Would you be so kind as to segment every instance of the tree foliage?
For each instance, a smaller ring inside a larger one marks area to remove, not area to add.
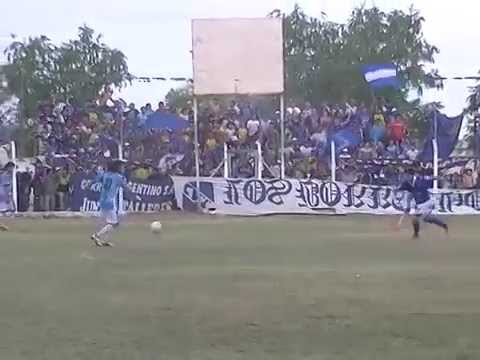
[[[480,82],[479,82],[474,86],[470,88],[470,94],[467,99],[468,105],[468,111],[474,113],[474,112],[478,112],[480,109]]]
[[[478,156],[479,146],[479,138],[478,136],[480,124],[480,81],[475,86],[470,87],[470,94],[467,99],[467,130],[465,134],[464,141],[466,145],[469,149],[472,149],[476,152],[475,155]]]
[[[193,94],[193,87],[191,83],[189,83],[183,86],[175,88],[171,88],[165,97],[166,102],[168,106],[172,109],[182,110],[183,109],[189,108],[192,106]]]
[[[291,14],[284,15],[286,64],[287,95],[297,101],[309,101],[315,104],[327,101],[337,103],[353,99],[369,103],[373,101],[372,93],[362,76],[361,66],[365,64],[386,63],[393,63],[397,65],[402,83],[402,88],[398,91],[387,90],[378,94],[402,102],[406,100],[408,93],[414,90],[420,95],[424,88],[434,86],[434,78],[438,73],[434,70],[427,73],[425,66],[434,62],[434,56],[439,50],[424,39],[422,28],[424,19],[417,10],[410,8],[407,13],[397,10],[387,13],[376,7],[369,8],[361,7],[354,8],[346,24],[340,24],[329,21],[325,15],[319,18],[307,16],[297,4]],[[270,16],[283,16],[277,11],[273,11]]]
[[[7,88],[6,77],[4,73],[5,69],[5,66],[0,65],[0,105],[10,97],[10,94]]]
[[[119,50],[111,48],[102,41],[102,36],[95,34],[95,30],[83,25],[79,29],[77,38],[56,46],[47,36],[31,37],[23,41],[15,39],[5,50],[8,63],[5,67],[5,73],[8,83],[8,89],[20,99],[23,112],[27,116],[32,116],[39,102],[48,100],[53,97],[58,100],[66,101],[72,98],[81,103],[95,99],[105,86],[121,87],[127,84],[131,78],[129,73],[125,55]]]

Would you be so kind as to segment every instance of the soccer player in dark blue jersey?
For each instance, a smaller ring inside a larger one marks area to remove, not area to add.
[[[418,239],[420,230],[420,219],[427,223],[434,224],[444,229],[448,234],[448,225],[439,218],[432,214],[435,205],[429,190],[433,188],[433,177],[416,173],[411,180],[402,183],[398,190],[408,192],[410,196],[415,202],[414,216],[412,220],[413,232],[413,237]],[[407,206],[405,210],[407,214],[410,212],[410,206]]]

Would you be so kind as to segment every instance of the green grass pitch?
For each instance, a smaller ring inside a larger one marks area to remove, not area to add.
[[[367,360],[378,359],[467,360],[480,358],[480,234],[479,217],[448,218],[451,228],[450,240],[432,226],[425,227],[422,240],[411,240],[409,224],[399,233],[390,230],[394,217],[342,216],[237,218],[175,214],[159,214],[165,228],[159,238],[149,232],[149,223],[155,218],[146,216],[128,217],[113,238],[116,248],[95,248],[88,237],[95,227],[95,220],[56,219],[44,220],[18,219],[5,220],[11,229],[0,234],[0,359],[96,360],[219,359],[284,359]]]

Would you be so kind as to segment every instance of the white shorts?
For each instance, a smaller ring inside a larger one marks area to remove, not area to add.
[[[419,217],[424,218],[432,213],[434,209],[434,202],[431,198],[430,200],[415,206],[415,209],[414,214],[417,216],[421,216]]]
[[[116,209],[111,209],[113,210],[102,210],[101,212],[101,216],[107,224],[113,225],[117,225],[119,223],[118,212]]]

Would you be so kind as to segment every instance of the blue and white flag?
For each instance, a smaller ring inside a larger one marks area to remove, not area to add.
[[[380,89],[386,87],[399,87],[400,83],[397,74],[397,67],[393,64],[373,64],[371,65],[363,65],[362,69],[365,79],[372,88],[376,89]]]

